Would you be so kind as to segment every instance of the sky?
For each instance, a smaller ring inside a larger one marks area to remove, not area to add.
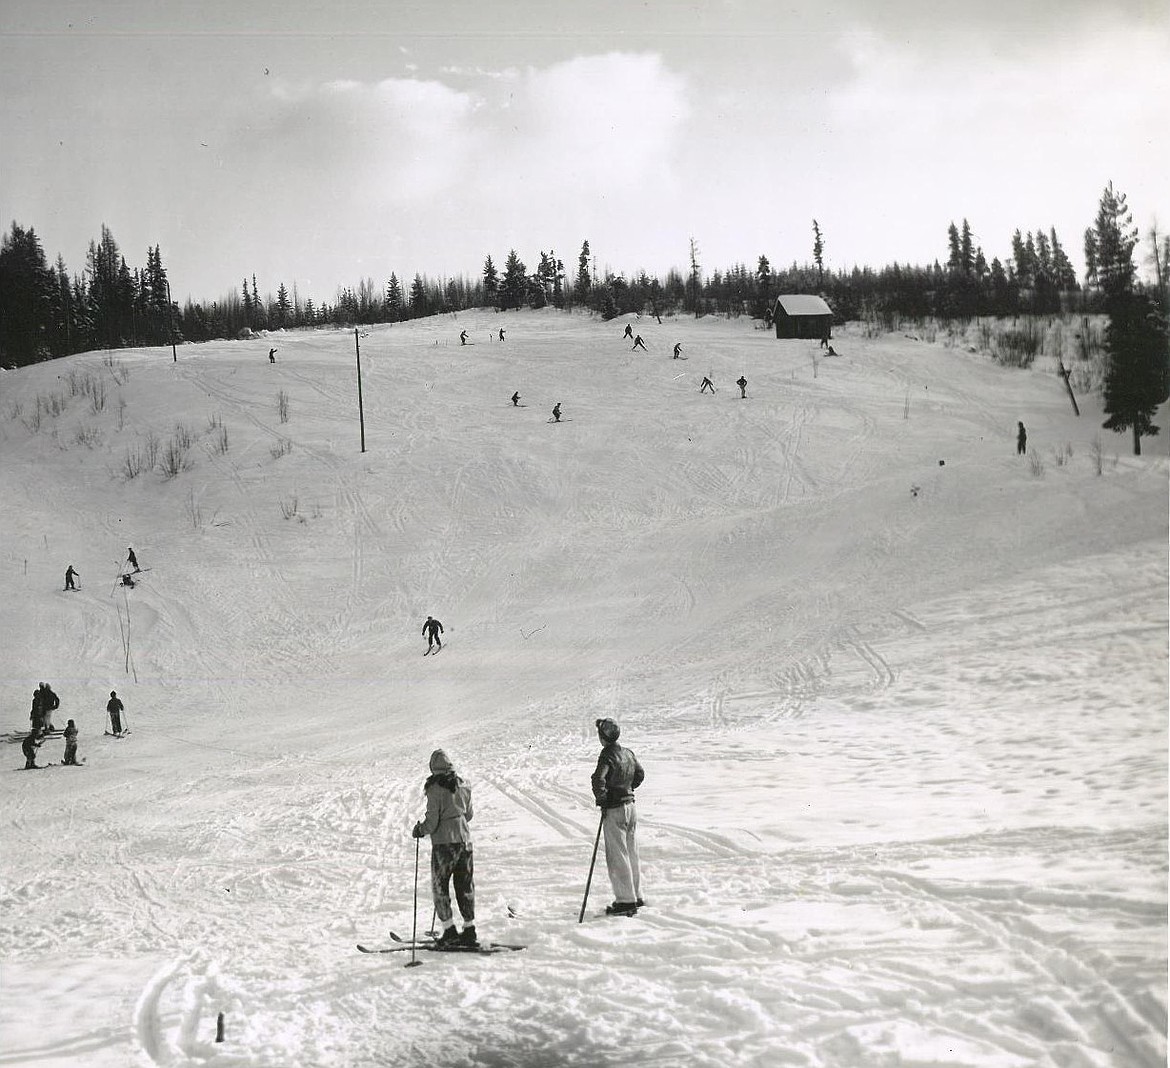
[[[967,218],[988,259],[1008,257],[1012,232],[1054,228],[1079,271],[1083,236],[1108,181],[1127,195],[1139,228],[1170,227],[1170,9],[1160,0],[1048,3],[796,2],[502,3],[208,3],[196,7],[135,0],[94,4],[0,0],[0,225],[34,227],[51,262],[60,254],[72,273],[83,268],[87,246],[108,225],[133,268],[158,244],[176,299],[216,300],[254,274],[262,295],[281,285],[318,301],[367,279],[478,276],[487,254],[499,265],[513,247],[531,270],[552,249],[572,274],[585,239],[600,272],[686,270],[693,237],[704,274],[766,255],[774,266],[811,261],[814,217],[824,234],[826,265],[832,269],[945,260],[947,226]]]

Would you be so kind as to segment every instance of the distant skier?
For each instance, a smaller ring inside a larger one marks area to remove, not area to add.
[[[820,348],[830,348],[829,343],[831,334],[830,332],[830,328],[826,327],[823,331],[820,341]]]
[[[643,340],[639,334],[634,337],[634,342],[631,351],[636,351],[639,347],[644,351],[648,351]]]
[[[625,327],[625,330],[623,335],[623,339],[632,339],[634,335],[633,336],[632,325],[628,322]]]
[[[117,736],[122,734],[122,713],[124,710],[124,705],[117,696],[116,691],[111,691],[109,700],[106,707],[110,720],[112,733]]]
[[[1025,455],[1027,448],[1027,434],[1026,429],[1022,421],[1018,421],[1017,444],[1017,455]]]
[[[511,400],[514,406],[518,406],[520,398],[520,393],[517,391],[512,395]]]
[[[268,356],[271,365],[275,363],[275,355],[278,350],[275,348],[270,348]]]
[[[673,351],[673,358],[676,359],[680,358],[681,350],[681,342],[675,344]]]
[[[705,392],[709,389],[712,394],[714,394],[715,390],[713,383],[709,377],[704,376],[701,383],[700,391],[701,393]]]
[[[466,345],[468,338],[468,334],[466,330],[462,330],[459,336],[461,345]]]
[[[128,550],[128,554],[127,563],[133,570],[136,573],[141,570],[135,553],[131,546]]]
[[[22,742],[22,751],[26,759],[25,770],[32,770],[37,768],[36,759],[36,754],[38,749],[42,743],[40,732],[34,729],[26,737]]]
[[[30,729],[35,732],[39,732],[42,727],[44,719],[43,713],[41,708],[42,698],[42,690],[39,688],[33,691],[32,703],[30,713]]]
[[[65,574],[65,590],[76,590],[77,588],[74,583],[74,578],[79,578],[80,576],[70,563]]]
[[[561,416],[561,406],[560,402],[557,402],[552,409],[552,413],[554,421],[559,423]]]
[[[412,836],[417,839],[429,835],[431,839],[431,880],[435,914],[444,929],[437,942],[440,948],[478,946],[475,924],[475,903],[473,849],[468,824],[473,817],[471,788],[455,771],[445,752],[439,748],[429,756],[430,775],[423,786],[427,804],[425,817],[414,825]],[[456,929],[448,886],[452,883],[463,925],[462,933]]]
[[[134,588],[136,584],[131,573],[125,573],[121,575],[120,582],[124,587]]]
[[[505,332],[503,328],[499,328],[498,337],[499,341],[503,342],[505,339]]]
[[[76,757],[77,751],[77,738],[78,732],[73,719],[69,719],[64,732],[65,745],[62,763],[65,765],[78,765]]]
[[[741,375],[739,379],[736,380],[736,384],[741,390],[741,399],[746,399],[746,391],[747,381],[745,377]]]
[[[433,648],[436,652],[442,648],[441,635],[444,629],[441,622],[428,615],[427,619],[423,626],[422,633],[428,640],[428,647],[426,655],[432,652]]]
[[[639,854],[636,839],[637,819],[633,792],[644,781],[644,771],[633,752],[619,745],[620,727],[613,719],[605,718],[596,720],[597,735],[603,747],[591,780],[595,803],[603,810],[602,825],[604,832],[607,868],[615,899],[605,910],[610,915],[633,915],[643,903],[641,895]]]

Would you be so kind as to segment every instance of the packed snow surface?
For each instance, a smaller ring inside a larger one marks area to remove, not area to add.
[[[25,771],[18,744],[0,749],[1,1064],[59,1068],[235,1066],[897,1066],[1099,1068],[1164,1064],[1167,1020],[1167,434],[1132,456],[1129,437],[1101,431],[1099,401],[1082,395],[1079,419],[1051,366],[1007,370],[966,349],[844,329],[827,359],[813,341],[780,341],[747,319],[636,321],[650,352],[632,353],[620,319],[483,311],[365,329],[278,334],[243,342],[84,354],[0,375],[0,713],[13,738],[27,728],[32,689],[47,680],[78,727],[84,767]],[[495,957],[357,953],[412,930],[430,927],[429,844],[412,840],[430,751],[442,745],[473,788],[479,936],[529,947]],[[612,895],[599,860],[583,924],[578,922],[598,819],[589,789],[599,716],[613,716],[647,772],[638,796],[645,908],[633,919],[603,916]],[[123,697],[131,735],[104,735],[109,690]],[[446,626],[443,652],[425,657],[421,622],[432,613]],[[144,569],[133,589],[116,584],[131,545]],[[1028,426],[1029,455],[1016,455],[1016,421]],[[62,591],[67,564],[81,572],[80,592]],[[39,762],[61,760],[53,738]]]

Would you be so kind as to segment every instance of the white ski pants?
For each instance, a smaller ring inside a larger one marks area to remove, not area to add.
[[[615,902],[632,903],[640,899],[640,868],[636,837],[637,821],[635,805],[632,800],[620,806],[605,809],[603,824],[607,868],[613,891]]]

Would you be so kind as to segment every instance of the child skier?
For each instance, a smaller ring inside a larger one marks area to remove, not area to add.
[[[40,733],[36,730],[32,730],[22,742],[22,751],[26,759],[25,770],[32,770],[37,768],[36,759],[36,754],[39,747],[42,743]]]
[[[69,719],[66,727],[64,731],[65,747],[62,763],[65,765],[78,765],[76,757],[77,749],[77,738],[78,732],[73,719]]]
[[[444,751],[438,748],[429,756],[430,775],[423,786],[427,805],[425,818],[417,822],[412,831],[413,838],[431,837],[432,851],[431,864],[432,892],[436,916],[444,928],[437,942],[440,948],[478,946],[475,924],[475,900],[472,843],[468,825],[473,816],[471,789],[457,774]],[[462,933],[456,929],[448,885],[452,883],[463,924]]]

